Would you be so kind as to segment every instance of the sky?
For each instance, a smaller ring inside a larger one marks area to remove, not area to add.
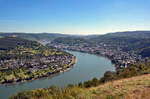
[[[150,0],[0,0],[0,32],[19,32],[38,33],[42,32],[53,33],[57,33],[78,34],[82,35],[93,34],[102,34],[112,32],[125,31],[146,30],[150,30]]]

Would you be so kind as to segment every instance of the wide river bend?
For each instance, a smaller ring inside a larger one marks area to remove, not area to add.
[[[25,82],[21,84],[18,83],[14,85],[4,86],[6,85],[0,85],[0,99],[7,99],[12,95],[18,92],[19,91],[24,90],[28,90],[40,88],[44,88],[48,87],[52,85],[57,85],[55,86],[63,87],[69,84],[78,84],[80,82],[87,81],[85,80],[90,80],[95,77],[99,78],[98,79],[102,77],[105,72],[109,70],[114,72],[115,68],[112,64],[110,60],[104,57],[94,55],[85,53],[78,52],[72,51],[67,51],[75,56],[76,56],[77,60],[78,60],[74,67],[73,66],[72,70],[62,73],[58,74],[53,77],[45,78],[34,80],[30,82]]]

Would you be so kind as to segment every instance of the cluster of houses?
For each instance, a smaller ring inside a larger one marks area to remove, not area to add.
[[[102,43],[92,45],[87,43],[78,44],[70,45],[61,43],[57,44],[53,43],[48,45],[53,46],[59,49],[66,50],[71,50],[83,52],[94,54],[95,54],[99,55],[104,56],[112,60],[112,63],[116,64],[114,65],[122,68],[123,68],[128,66],[129,64],[139,62],[143,62],[146,60],[142,58],[141,55],[136,54],[134,51],[131,51],[127,52],[123,51],[121,47],[118,45],[109,45]]]
[[[0,60],[0,70],[9,69],[17,68],[20,67],[20,68],[22,67],[29,68],[30,71],[36,71],[41,69],[50,68],[59,68],[63,66],[69,65],[72,61],[73,60],[73,56],[69,54],[64,54],[60,55],[55,55],[44,57],[39,58],[35,59],[16,59],[4,60]]]

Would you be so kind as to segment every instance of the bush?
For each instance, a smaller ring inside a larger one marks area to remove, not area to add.
[[[116,79],[116,73],[111,71],[107,71],[104,73],[104,77],[101,78],[100,81],[102,83]]]

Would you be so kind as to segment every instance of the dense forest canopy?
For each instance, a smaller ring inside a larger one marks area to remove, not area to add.
[[[63,37],[70,36],[68,35],[56,33],[6,33],[0,32],[0,36],[3,37],[7,36],[12,37],[13,36],[26,39],[38,41],[44,41],[42,40],[46,41],[50,41],[56,39],[54,38]]]
[[[28,40],[15,37],[4,37],[0,38],[0,50],[11,50],[16,48],[20,46],[22,46],[26,48],[31,48],[37,46],[43,46],[41,44],[35,41],[32,41]]]

